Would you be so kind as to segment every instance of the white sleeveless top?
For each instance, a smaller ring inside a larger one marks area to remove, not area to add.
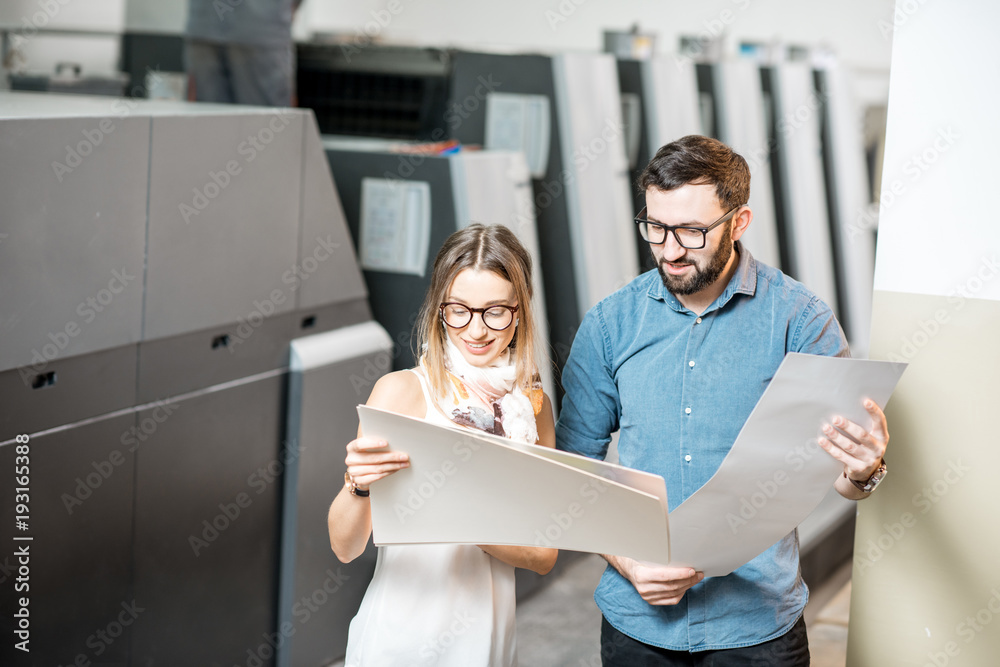
[[[475,545],[396,545],[378,548],[375,572],[357,614],[350,624],[345,667],[402,667],[432,665],[462,667],[511,667],[517,665],[515,625],[515,582],[514,567],[488,555]],[[426,422],[450,426],[456,425],[437,409],[422,373],[411,369],[419,379],[427,408]]]

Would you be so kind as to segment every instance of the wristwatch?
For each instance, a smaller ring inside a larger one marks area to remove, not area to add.
[[[854,486],[864,493],[870,493],[879,485],[886,475],[887,471],[886,463],[883,457],[879,466],[871,476],[864,482],[855,480],[847,476],[845,469],[844,476],[848,478]]]
[[[351,476],[350,473],[345,471],[345,484],[349,489],[350,493],[359,497],[369,497],[370,493],[370,490],[360,489],[355,481]]]

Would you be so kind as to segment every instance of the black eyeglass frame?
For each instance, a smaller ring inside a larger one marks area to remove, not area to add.
[[[479,313],[484,325],[489,329],[493,331],[503,331],[509,328],[514,323],[519,306],[514,306],[499,304],[483,308],[474,308],[459,302],[444,302],[439,305],[439,314],[442,322],[447,326],[454,329],[460,329],[468,327],[476,313]],[[504,327],[498,329],[491,326],[485,321],[485,313],[495,308],[502,308],[511,312],[511,317],[510,322]],[[469,318],[467,322],[460,326],[456,326],[449,323],[445,316],[445,308],[450,305],[459,306],[469,311]]]
[[[671,226],[645,219],[647,212],[647,207],[643,207],[639,214],[635,217],[634,221],[638,226],[640,234],[645,241],[652,245],[663,245],[668,237],[665,233],[662,242],[653,242],[648,239],[648,234],[643,225],[650,225],[661,228],[668,232],[673,233],[675,239],[680,246],[686,249],[703,249],[706,245],[708,232],[730,219],[743,205],[738,205],[726,213],[707,227],[695,227],[683,225]],[[702,235],[701,245],[695,246],[686,245],[675,230],[680,229],[695,231],[700,231]]]

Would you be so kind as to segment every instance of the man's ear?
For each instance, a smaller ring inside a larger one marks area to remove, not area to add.
[[[744,205],[733,218],[731,237],[734,242],[738,240],[745,232],[752,221],[753,216],[752,211],[748,205]]]

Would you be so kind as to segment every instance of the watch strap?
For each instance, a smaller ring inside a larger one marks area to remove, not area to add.
[[[843,475],[857,488],[862,492],[869,493],[875,489],[885,476],[887,469],[884,457],[878,467],[867,480],[863,481],[855,480],[847,476],[846,469]]]
[[[351,476],[349,472],[345,472],[345,484],[348,488],[351,494],[360,497],[370,497],[370,490],[362,489],[358,487],[356,481]]]

